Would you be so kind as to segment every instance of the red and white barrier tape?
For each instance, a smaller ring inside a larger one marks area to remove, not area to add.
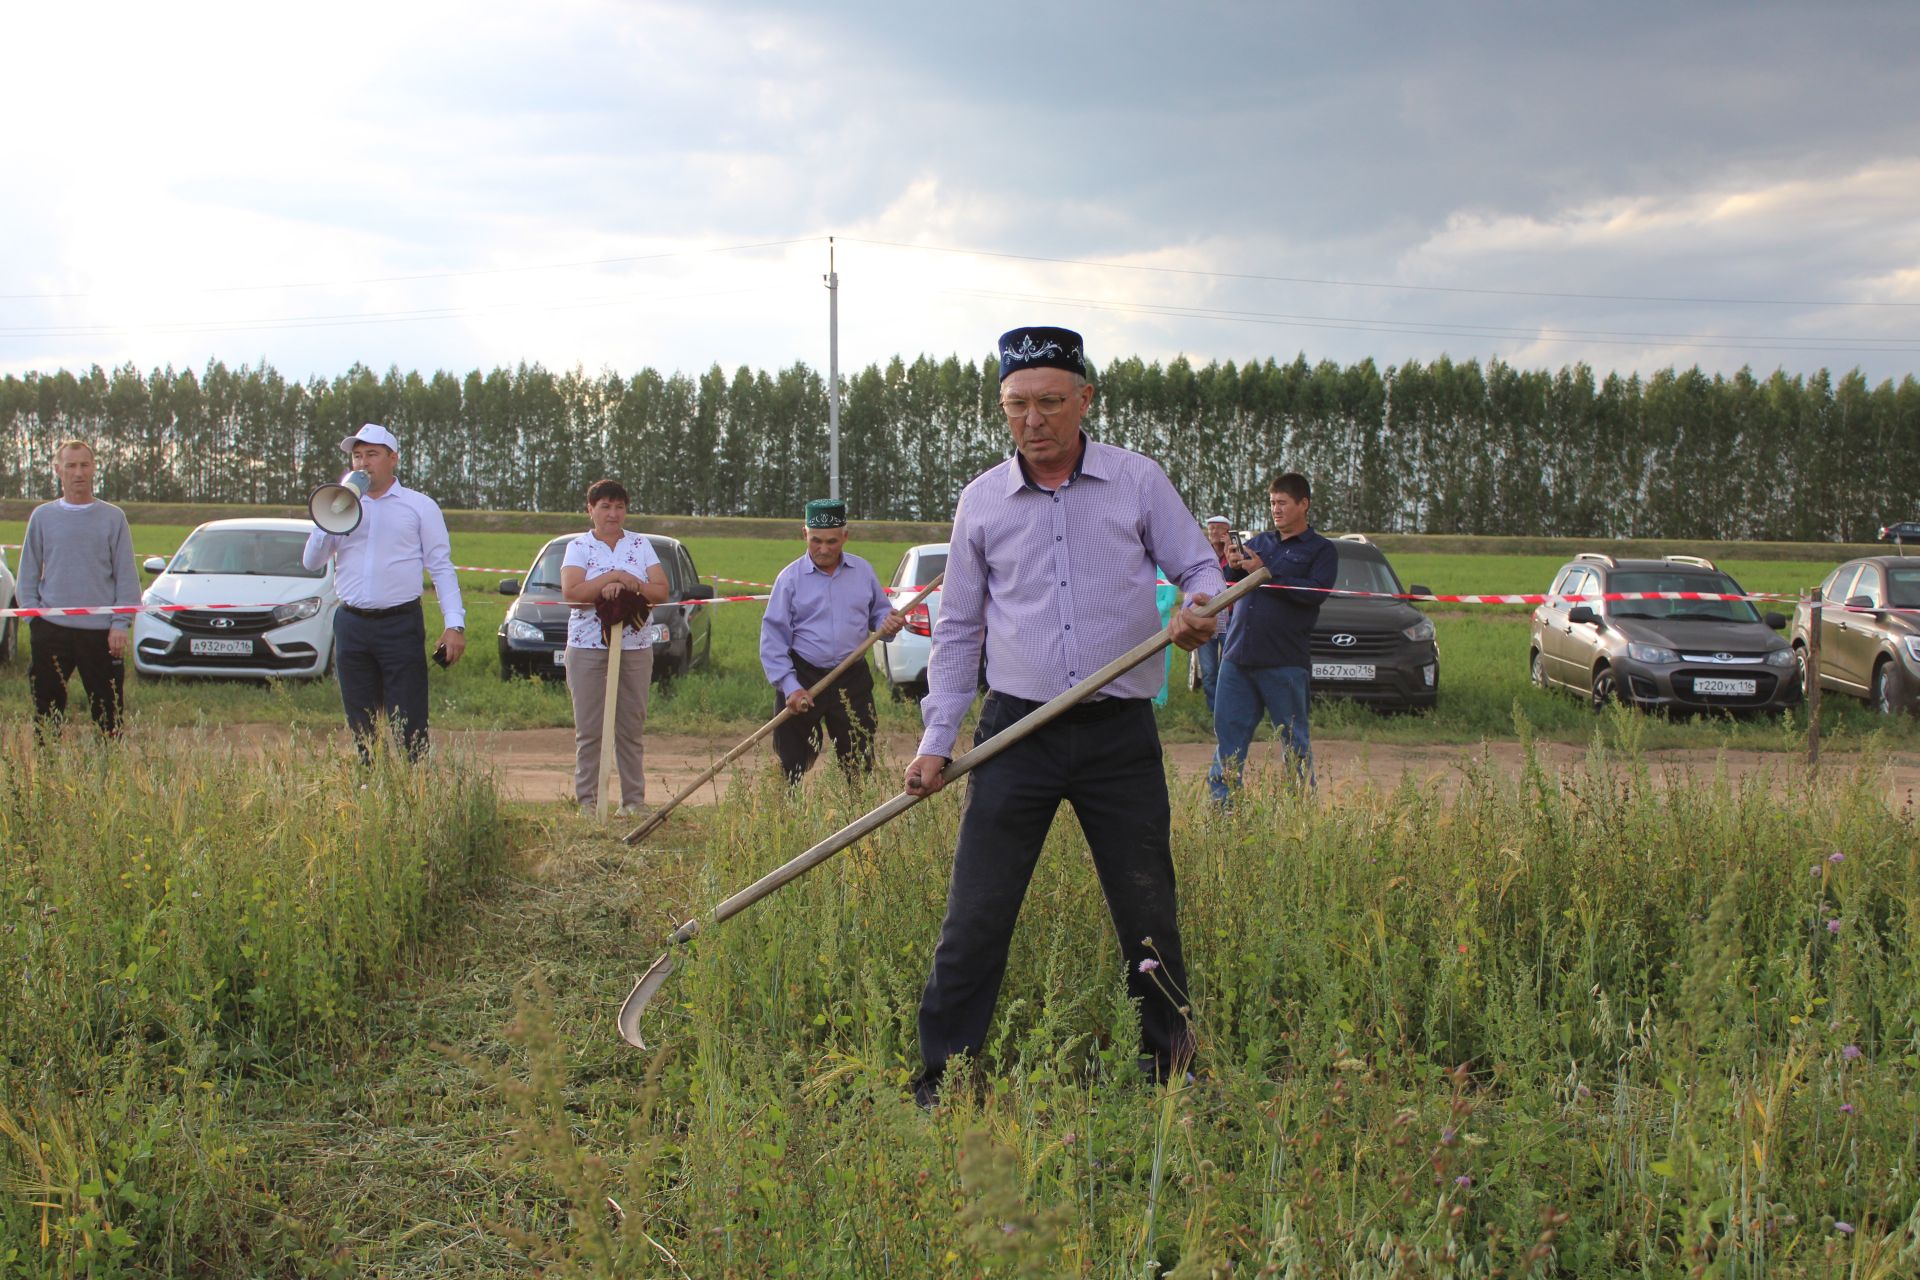
[[[770,590],[774,584],[750,580],[742,580],[708,574],[704,576],[715,582],[764,588]]]
[[[0,617],[24,617],[93,616],[200,610],[270,609],[278,606],[264,603],[248,604],[215,603],[211,604],[178,604],[65,607],[41,607],[0,609]]]

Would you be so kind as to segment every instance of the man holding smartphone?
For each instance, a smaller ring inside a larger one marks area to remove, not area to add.
[[[1232,610],[1230,606],[1214,616],[1217,626],[1216,635],[1194,651],[1200,684],[1210,716],[1214,713],[1219,665]],[[1203,529],[1220,567],[1224,571],[1229,565],[1229,551],[1240,547],[1240,538],[1226,515],[1213,515],[1204,520]]]
[[[424,614],[421,601],[423,571],[431,577],[445,625],[433,658],[444,667],[459,661],[465,650],[465,617],[444,517],[434,500],[397,482],[398,441],[383,425],[367,424],[340,442],[354,469],[366,472],[372,481],[361,502],[362,520],[349,534],[335,535],[316,528],[303,551],[303,564],[312,571],[337,557],[336,582],[341,604],[335,619],[335,663],[347,721],[362,760],[370,759],[371,739],[385,728],[378,716],[392,723],[410,759],[420,759],[428,745],[428,683]]]

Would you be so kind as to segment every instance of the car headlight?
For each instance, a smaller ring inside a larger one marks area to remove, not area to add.
[[[276,606],[272,611],[272,619],[276,625],[283,625],[313,617],[319,612],[322,606],[322,599],[316,596]]]
[[[1428,641],[1433,639],[1435,635],[1435,628],[1431,619],[1423,618],[1419,622],[1403,629],[1402,633],[1409,641]]]
[[[1799,658],[1791,648],[1782,648],[1768,652],[1765,658],[1766,665],[1778,667],[1793,667],[1798,665]]]
[[[508,639],[525,642],[537,642],[543,639],[543,634],[538,626],[519,619],[512,619],[507,622],[505,632]]]
[[[1910,660],[1920,664],[1920,636],[1907,636],[1902,639],[1903,645]]]
[[[1638,643],[1630,643],[1627,647],[1627,657],[1634,661],[1651,665],[1672,664],[1679,662],[1679,655],[1672,649],[1654,645]]]

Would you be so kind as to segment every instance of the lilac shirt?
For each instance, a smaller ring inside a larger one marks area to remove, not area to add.
[[[869,561],[843,551],[841,566],[831,575],[821,572],[805,554],[781,570],[776,577],[762,624],[760,650],[764,674],[784,697],[806,687],[795,674],[790,652],[816,666],[832,668],[854,651],[887,617],[892,606]]]
[[[982,644],[990,688],[1034,701],[1048,701],[1162,628],[1156,602],[1156,563],[1188,593],[1214,594],[1225,588],[1218,562],[1197,523],[1160,467],[1144,455],[1087,439],[1079,471],[1052,494],[1029,483],[1016,455],[972,480],[958,502],[927,677],[930,691],[922,704],[925,729],[918,753],[951,757],[961,719],[972,703]],[[1163,674],[1159,663],[1144,663],[1102,688],[1105,696],[1147,698],[1157,693]]]

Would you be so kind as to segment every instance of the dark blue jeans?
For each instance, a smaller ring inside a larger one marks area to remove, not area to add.
[[[1243,667],[1231,660],[1222,659],[1216,691],[1215,721],[1217,748],[1207,780],[1214,801],[1225,804],[1230,796],[1227,776],[1230,772],[1233,786],[1239,786],[1245,757],[1263,716],[1269,716],[1280,733],[1291,766],[1302,782],[1311,781],[1311,751],[1308,724],[1310,670],[1303,667]]]
[[[391,723],[411,759],[419,759],[427,750],[429,697],[424,616],[419,601],[394,613],[372,619],[354,614],[343,606],[335,616],[335,662],[346,718],[362,760],[370,759],[370,742]]]
[[[1185,1014],[1187,981],[1176,916],[1175,878],[1169,843],[1170,809],[1162,754],[1151,704],[1145,699],[1114,699],[1078,706],[969,774],[945,917],[918,1015],[926,1080],[938,1080],[953,1053],[977,1054],[984,1044],[1004,975],[1015,922],[1053,817],[1063,800],[1072,805],[1084,833],[1120,942],[1130,996],[1141,1002],[1141,1049],[1163,1074],[1191,1057],[1192,1044]],[[994,692],[983,703],[974,743],[983,742],[1040,704]],[[1152,959],[1159,971],[1142,973],[1140,963]]]
[[[1224,642],[1224,635],[1217,635],[1195,650],[1201,688],[1210,714],[1214,713],[1216,706],[1217,680]]]

